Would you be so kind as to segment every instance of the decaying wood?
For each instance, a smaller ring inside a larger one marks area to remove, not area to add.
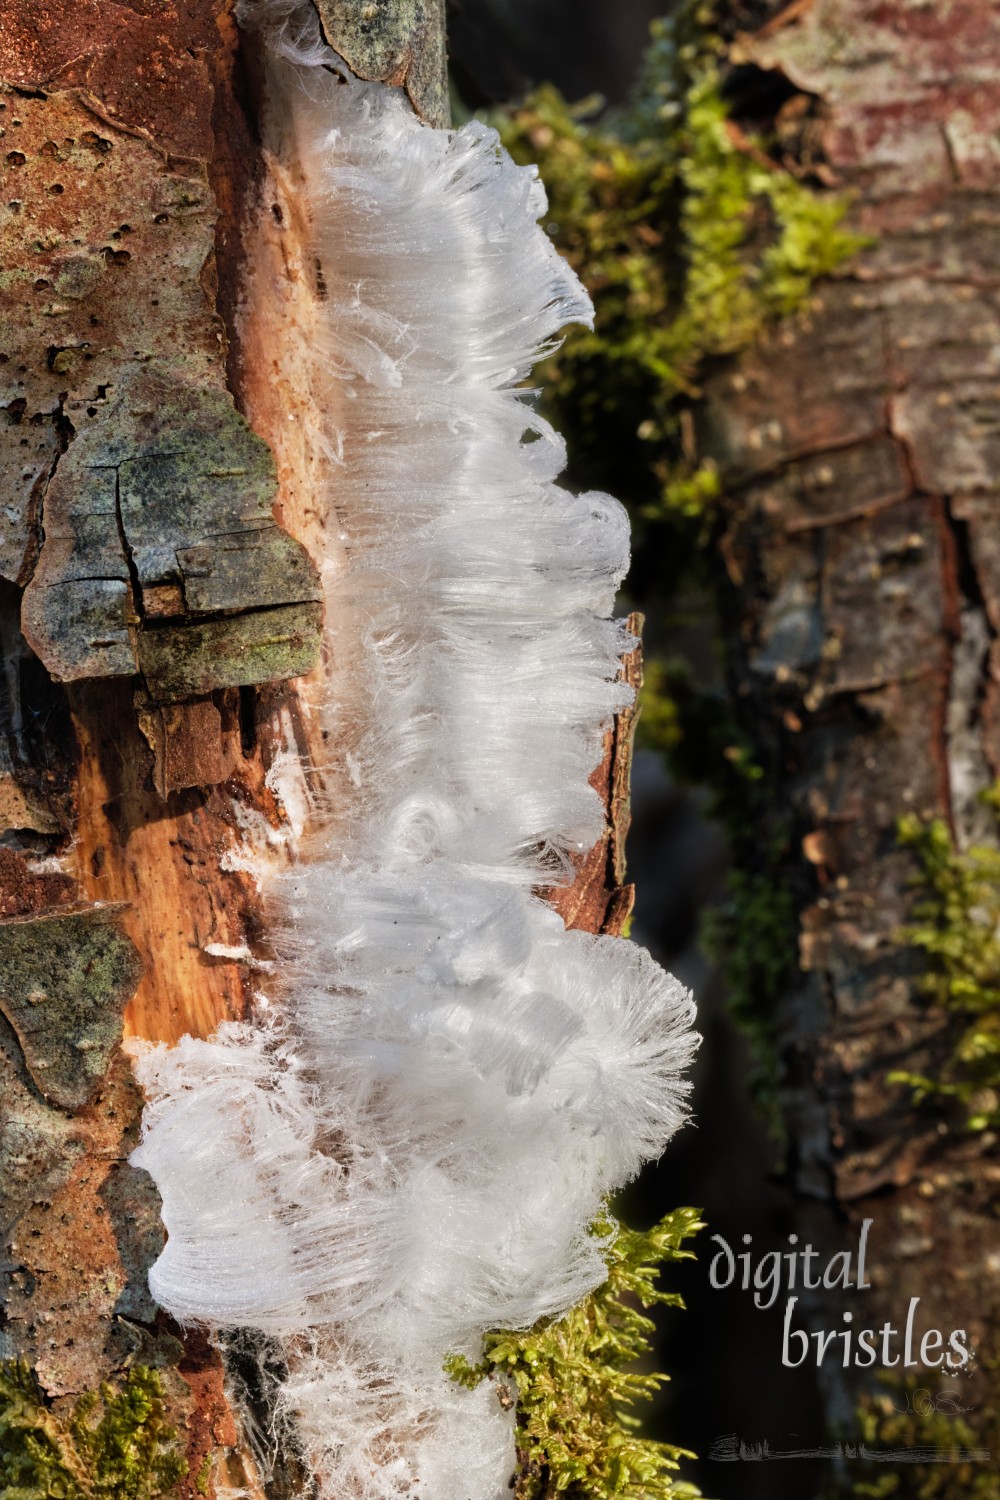
[[[155,700],[183,699],[220,687],[299,675],[315,661],[320,621],[316,580],[304,550],[273,522],[276,480],[268,451],[235,410],[225,386],[224,344],[210,281],[215,217],[206,159],[178,168],[159,141],[142,131],[104,123],[95,98],[81,90],[24,91],[6,87],[1,99],[7,178],[20,195],[8,204],[4,254],[8,270],[0,296],[5,335],[0,397],[8,419],[0,433],[0,466],[7,496],[0,559],[4,577],[26,587],[23,620],[29,643],[58,681],[142,673]]]
[[[183,1334],[150,1302],[145,1273],[163,1244],[157,1196],[149,1178],[128,1165],[142,1104],[120,1045],[122,1036],[169,1042],[247,1014],[266,937],[254,861],[285,860],[310,803],[304,767],[323,763],[327,794],[335,800],[338,776],[309,709],[310,684],[261,686],[307,672],[315,658],[322,606],[308,549],[335,570],[339,553],[316,500],[328,487],[329,454],[312,439],[309,384],[294,362],[308,347],[316,271],[292,183],[285,179],[259,129],[262,82],[242,55],[228,0],[194,0],[149,12],[83,0],[69,8],[13,0],[0,43],[0,147],[10,184],[3,245],[9,257],[0,385],[0,473],[6,494],[0,536],[0,612],[7,690],[0,712],[0,930],[0,1269],[2,1354],[27,1357],[48,1397],[64,1404],[139,1361],[160,1370],[170,1419],[185,1436],[189,1495],[205,1485],[205,1456],[215,1454],[215,1480],[252,1492],[260,1485],[226,1400],[221,1358],[201,1334]],[[332,42],[364,74],[403,84],[428,119],[447,116],[441,6],[325,7]],[[611,828],[557,904],[572,924],[619,932],[632,904],[623,864],[631,715],[614,728],[594,784],[611,808]],[[278,1460],[274,1493],[297,1468],[291,1453]],[[638,647],[623,669],[638,684]]]
[[[142,1104],[118,1042],[122,1033],[167,1042],[246,1014],[254,970],[246,961],[262,927],[257,883],[245,867],[249,849],[281,859],[291,830],[273,764],[304,741],[293,691],[249,686],[301,673],[315,660],[321,614],[315,571],[298,541],[286,485],[281,495],[285,530],[272,516],[279,483],[269,451],[238,412],[229,391],[242,230],[262,166],[242,104],[236,29],[229,5],[202,0],[152,13],[84,2],[71,7],[7,6],[0,50],[7,267],[0,391],[0,462],[6,501],[0,524],[0,614],[7,691],[0,716],[0,944],[0,1162],[4,1354],[28,1357],[49,1397],[66,1401],[139,1361],[160,1369],[170,1419],[185,1436],[190,1494],[205,1481],[205,1455],[237,1444],[218,1355],[201,1336],[181,1336],[149,1301],[145,1275],[163,1240],[151,1181],[128,1166]],[[226,1482],[254,1488],[253,1463],[235,1449],[218,1471]],[[24,621],[33,652],[19,630],[20,590],[25,590]]]
[[[545,894],[568,927],[618,936],[625,930],[634,905],[634,887],[626,882],[625,844],[631,819],[630,802],[630,782],[633,742],[639,710],[637,703],[617,716],[605,734],[603,759],[589,780],[607,807],[607,828],[599,841],[580,860],[571,883],[550,889]],[[642,685],[641,614],[630,614],[627,623],[636,645],[623,657],[620,677],[638,693]]]
[[[912,907],[914,863],[897,841],[896,821],[904,812],[946,817],[961,844],[991,835],[991,819],[976,797],[1000,771],[996,708],[1000,678],[998,552],[1000,202],[995,146],[1000,119],[1000,5],[913,5],[904,0],[813,0],[792,6],[731,45],[730,58],[814,95],[828,180],[853,195],[852,222],[874,241],[838,280],[818,286],[807,317],[709,380],[700,419],[701,450],[717,459],[731,504],[720,553],[726,572],[732,678],[744,718],[769,773],[773,824],[761,830],[762,843],[792,818],[800,924],[800,966],[778,1017],[793,1186],[816,1210],[832,1247],[847,1245],[844,1226],[871,1217],[874,1287],[863,1308],[865,1326],[898,1319],[911,1296],[921,1297],[921,1327],[960,1328],[988,1356],[1000,1313],[993,1133],[975,1137],[913,1110],[908,1089],[886,1081],[892,1070],[935,1071],[952,1043],[950,1029],[919,997],[920,960],[898,935]],[[975,1375],[980,1409],[996,1405],[998,1373],[984,1358]]]

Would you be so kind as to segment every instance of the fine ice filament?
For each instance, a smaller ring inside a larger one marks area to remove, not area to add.
[[[477,1357],[483,1331],[560,1314],[604,1279],[601,1243],[588,1232],[604,1197],[659,1153],[684,1116],[684,1073],[694,1046],[691,1003],[683,988],[629,941],[571,931],[532,891],[564,875],[601,833],[605,811],[587,779],[600,758],[602,730],[631,697],[616,675],[629,638],[610,610],[628,559],[628,522],[616,500],[558,488],[564,446],[517,389],[567,321],[590,321],[588,297],[537,222],[547,205],[535,171],[516,166],[482,124],[435,132],[417,120],[398,90],[352,80],[321,40],[311,11],[268,0],[247,7],[269,56],[268,87],[292,120],[302,203],[323,281],[314,381],[348,414],[323,430],[337,483],[328,503],[351,554],[330,618],[351,621],[351,642],[331,624],[325,722],[350,771],[351,805],[330,808],[301,861],[269,888],[281,973],[279,1017],[145,1051],[136,1064],[148,1096],[142,1143],[132,1158],[157,1180],[169,1239],[149,1278],[157,1300],[182,1322],[255,1329],[279,1339],[288,1372],[280,1393],[325,1495],[378,1500],[501,1500],[514,1470],[514,1417],[488,1382],[471,1392],[448,1381],[441,1362],[453,1350]]]

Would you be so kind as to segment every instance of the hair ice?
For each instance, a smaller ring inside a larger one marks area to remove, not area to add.
[[[214,1039],[148,1049],[136,1061],[149,1100],[135,1162],[154,1176],[169,1239],[149,1278],[157,1300],[182,1322],[257,1329],[279,1338],[288,1370],[278,1401],[293,1418],[324,1494],[376,1500],[500,1500],[514,1469],[514,1416],[489,1384],[470,1392],[448,1380],[441,1363],[452,1350],[477,1355],[483,1331],[559,1314],[604,1279],[601,1243],[588,1231],[605,1196],[660,1151],[683,1118],[684,1072],[694,1047],[690,998],[648,955],[624,940],[572,931],[533,892],[600,836],[605,811],[589,782],[609,719],[631,699],[617,672],[629,636],[610,611],[629,556],[627,518],[612,498],[558,488],[565,449],[517,387],[568,320],[590,321],[589,299],[537,223],[547,204],[534,170],[516,166],[482,124],[438,132],[420,124],[398,91],[353,80],[321,40],[312,9],[283,0],[244,7],[268,51],[268,88],[286,120],[282,138],[322,276],[319,333],[309,356],[320,443],[336,463],[326,504],[348,542],[349,570],[335,579],[328,626],[327,730],[352,773],[349,805],[331,805],[296,866],[271,880],[270,900],[282,976],[277,1021],[221,1027]]]

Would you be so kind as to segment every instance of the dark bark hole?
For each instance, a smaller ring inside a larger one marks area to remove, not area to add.
[[[310,1500],[317,1494],[316,1482],[307,1470],[301,1446],[289,1419],[277,1408],[276,1393],[288,1374],[277,1340],[252,1330],[238,1329],[222,1335],[222,1350],[231,1396],[242,1420],[242,1425],[261,1472],[264,1492],[268,1500]]]
[[[53,680],[40,660],[26,646],[19,673],[20,701],[24,727],[24,737],[29,763],[52,769],[59,763],[67,764],[72,760],[74,744],[68,704],[63,686]]]
[[[808,174],[823,158],[820,128],[823,106],[820,96],[798,89],[781,71],[749,64],[733,68],[724,81],[723,92],[733,119],[750,134],[761,139],[766,150],[788,170],[798,175]]]
[[[244,757],[248,758],[254,753],[257,742],[257,723],[256,719],[257,693],[253,686],[241,686],[239,690],[239,722],[241,749]]]
[[[787,0],[730,0],[720,20],[720,30],[726,38],[732,37],[734,33],[742,31],[755,32],[780,13],[787,5]]]
[[[0,693],[0,734],[7,738],[19,765],[44,771],[48,791],[57,791],[68,782],[75,756],[74,739],[66,695],[62,686],[55,682],[24,639],[20,627],[21,589],[0,579],[0,640],[3,649],[4,671],[3,689]]]
[[[974,559],[970,538],[968,522],[949,511],[949,522],[955,546],[958,585],[963,598],[978,607],[983,608],[985,603]]]
[[[773,121],[783,106],[800,92],[782,72],[775,70],[766,70],[756,65],[748,64],[733,68],[725,80],[723,91],[725,97],[731,104],[734,113],[743,123],[765,125]]]

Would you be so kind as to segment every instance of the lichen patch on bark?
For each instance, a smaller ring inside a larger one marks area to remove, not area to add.
[[[282,679],[308,672],[317,657],[321,616],[318,579],[307,554],[271,517],[278,483],[269,449],[237,412],[227,392],[186,384],[157,366],[144,366],[119,377],[113,400],[59,462],[45,492],[45,540],[24,600],[22,617],[26,638],[56,680],[141,675],[150,700],[160,703],[209,693],[214,689]]]
[[[75,910],[63,907],[43,915],[0,921],[0,1011],[15,1034],[31,1081],[46,1100],[65,1109],[80,1109],[88,1102],[109,1066],[112,1054],[121,1039],[123,1013],[142,972],[135,948],[117,927],[114,909],[93,906]]]
[[[447,126],[450,118],[443,0],[316,0],[326,38],[360,78],[404,87],[418,114],[434,126]]]

